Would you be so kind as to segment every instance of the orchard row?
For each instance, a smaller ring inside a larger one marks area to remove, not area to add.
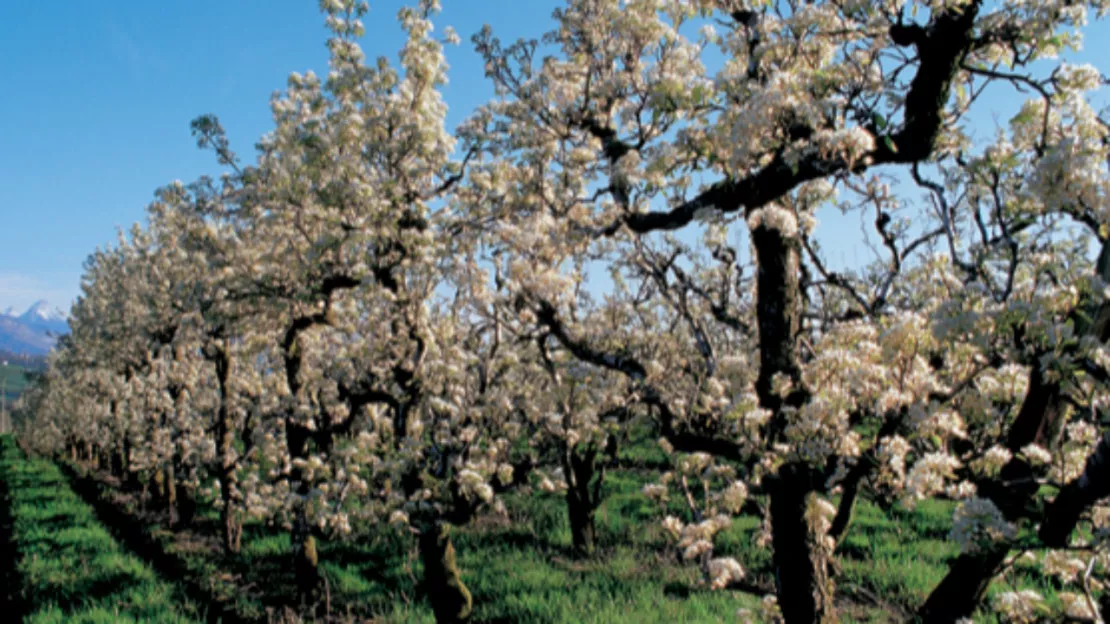
[[[961,551],[918,610],[929,621],[957,621],[981,606],[989,583],[1026,550],[1068,591],[1052,617],[1096,618],[1106,564],[1107,445],[1102,428],[1110,369],[1108,124],[1094,106],[1104,81],[1097,68],[1060,62],[1105,1],[913,1],[567,0],[544,39],[503,44],[488,28],[472,38],[497,95],[453,131],[445,125],[446,44],[432,30],[438,2],[426,0],[398,14],[407,39],[396,61],[366,62],[359,43],[366,6],[359,0],[321,2],[331,34],[329,75],[295,74],[271,102],[274,124],[249,165],[240,161],[214,115],[192,122],[198,144],[214,151],[225,174],[159,189],[147,220],[89,258],[72,321],[43,378],[23,399],[26,440],[38,449],[99,462],[131,489],[155,492],[176,525],[199,496],[219,500],[224,548],[236,552],[245,518],[287,526],[300,595],[320,595],[318,538],[398,530],[419,542],[425,586],[439,621],[465,620],[473,606],[447,529],[502,510],[508,491],[562,490],[576,553],[592,554],[605,474],[631,429],[647,428],[666,454],[665,468],[641,493],[654,502],[674,559],[697,570],[707,588],[741,585],[745,562],[715,553],[716,541],[737,515],[758,514],[773,564],[778,614],[788,622],[837,621],[837,552],[853,533],[853,510],[861,497],[910,507],[929,498],[957,500],[950,537]],[[1033,621],[1050,611],[1035,592],[1014,592],[991,603],[1010,621]],[[997,91],[1028,98],[1003,130],[982,127]],[[854,245],[864,256],[851,265],[833,260]]]

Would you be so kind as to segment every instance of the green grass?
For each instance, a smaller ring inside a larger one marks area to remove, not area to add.
[[[183,604],[174,586],[158,578],[147,564],[122,548],[96,519],[92,510],[71,490],[57,466],[44,460],[25,458],[9,437],[0,438],[0,476],[7,492],[12,522],[12,539],[18,559],[14,564],[21,584],[20,594],[29,611],[25,622],[195,622],[190,605]]]
[[[594,558],[578,559],[571,554],[571,538],[563,495],[534,492],[505,494],[508,520],[485,517],[452,531],[460,570],[474,600],[474,619],[479,622],[735,622],[740,608],[756,610],[763,593],[773,587],[771,552],[757,544],[762,520],[754,516],[740,517],[716,539],[716,554],[735,557],[747,571],[745,590],[708,591],[699,584],[697,571],[677,563],[660,526],[660,509],[640,493],[644,483],[655,481],[666,460],[649,441],[621,448],[621,468],[610,471],[604,485],[604,502],[596,514],[599,549]],[[17,482],[23,499],[14,501],[26,584],[50,599],[41,602],[37,621],[125,621],[131,611],[114,616],[111,609],[121,601],[147,614],[174,604],[172,592],[139,563],[128,560],[105,532],[98,530],[87,507],[66,492],[63,477],[45,462],[17,462],[15,477],[34,471],[35,477]],[[861,498],[847,536],[837,549],[839,606],[845,623],[907,621],[946,573],[958,549],[948,538],[955,502],[923,501],[912,510],[896,505],[888,509]],[[349,616],[352,621],[431,622],[435,620],[420,584],[423,570],[412,539],[381,526],[364,528],[347,540],[320,540],[320,568],[327,580],[333,616]],[[152,525],[149,533],[184,564],[188,577],[203,584],[239,618],[260,620],[294,602],[296,591],[289,558],[290,536],[279,526],[250,523],[244,528],[242,553],[227,557],[203,540],[185,540]],[[1034,566],[1019,564],[990,588],[990,595],[1011,589],[1034,588],[1054,605],[1060,588]],[[136,587],[160,587],[164,589],[133,589],[134,596],[109,603],[97,599],[74,611],[75,596],[96,596],[105,577],[129,579]],[[218,532],[217,514],[209,506],[199,512],[195,531],[211,536]],[[975,622],[996,622],[987,608],[976,614]],[[91,579],[77,580],[86,570],[98,570]]]

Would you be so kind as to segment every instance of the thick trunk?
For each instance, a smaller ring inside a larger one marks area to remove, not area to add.
[[[291,536],[294,571],[298,588],[302,602],[315,603],[321,582],[318,566],[318,556],[315,538],[307,518],[306,504],[310,486],[300,469],[294,468],[292,479],[296,484],[298,499],[294,513],[295,517]],[[287,421],[286,428],[286,438],[291,457],[295,459],[307,459],[310,430]]]
[[[241,530],[237,502],[232,494],[237,477],[237,468],[234,445],[235,431],[229,407],[229,393],[230,361],[225,345],[216,355],[216,365],[220,400],[217,418],[217,438],[219,458],[220,492],[223,505],[221,511],[221,522],[223,526],[223,544],[226,551],[232,553],[238,553],[240,549]]]
[[[980,603],[996,572],[1004,561],[1009,551],[1008,545],[1004,545],[973,554],[963,553],[950,565],[949,572],[933,591],[918,612],[922,620],[929,623],[950,623],[968,617]]]
[[[586,450],[580,449],[566,449],[564,453],[564,471],[569,480],[566,496],[574,552],[581,556],[588,556],[594,553],[596,546],[596,536],[595,513],[601,501],[600,491],[604,475],[604,466],[599,466],[597,450],[591,448]]]
[[[1110,495],[1110,430],[1102,436],[1093,452],[1088,458],[1083,472],[1080,477],[1066,484],[1046,510],[1045,517],[1039,531],[1039,537],[1047,546],[1061,548],[1066,545],[1082,514],[1097,501]]]
[[[756,251],[758,265],[756,302],[759,337],[760,367],[756,387],[762,406],[776,414],[775,429],[783,429],[781,410],[784,400],[772,391],[772,381],[778,375],[782,375],[798,384],[800,373],[797,357],[797,342],[801,327],[800,260],[797,241],[784,237],[780,231],[758,226],[751,234]],[[800,404],[805,399],[796,393],[786,398],[789,404]]]
[[[114,477],[122,479],[124,475],[124,462],[122,453],[118,449],[111,452],[111,473]]]
[[[463,583],[457,566],[455,550],[450,538],[447,526],[437,522],[423,532],[419,540],[421,556],[424,569],[424,583],[426,592],[438,623],[464,622],[469,618],[472,608],[472,598],[470,592]]]
[[[297,509],[297,516],[294,522],[292,533],[293,557],[293,564],[295,577],[301,602],[306,605],[312,606],[318,602],[321,579],[318,567],[318,556],[316,539],[306,518],[303,507]]]
[[[178,516],[178,525],[182,527],[190,527],[195,519],[197,510],[196,493],[194,487],[186,485],[182,485],[178,490],[178,502],[177,506]]]
[[[241,549],[241,545],[242,525],[240,515],[237,510],[230,508],[226,503],[221,514],[221,522],[223,529],[223,541],[226,551],[230,553],[239,553]]]
[[[834,599],[835,588],[832,576],[831,556],[832,548],[826,541],[826,535],[816,533],[807,520],[807,509],[813,503],[815,479],[820,477],[805,465],[787,464],[781,468],[773,483],[770,495],[770,506],[772,529],[773,561],[778,602],[784,618],[788,624],[818,622],[823,624],[837,621]]]
[[[596,508],[589,500],[585,500],[579,495],[568,489],[567,498],[569,517],[574,551],[581,556],[588,556],[593,554],[596,547],[596,536],[595,513]]]
[[[1038,365],[1031,368],[1028,392],[1007,438],[1007,447],[1015,456],[1004,466],[998,478],[979,486],[980,495],[991,500],[1009,521],[1014,521],[1025,515],[1039,488],[1033,468],[1018,455],[1023,447],[1033,443],[1049,449],[1065,418],[1065,406],[1062,400],[1060,382],[1047,380]],[[950,567],[948,574],[933,591],[919,610],[919,614],[926,622],[950,622],[970,615],[982,599],[991,581],[998,573],[1009,551],[1009,544],[1004,543],[980,552],[961,554]]]
[[[756,298],[757,320],[759,335],[760,367],[756,385],[761,405],[773,413],[770,434],[773,440],[787,428],[789,414],[808,399],[799,383],[800,373],[797,351],[797,343],[801,328],[801,267],[797,240],[776,229],[761,225],[751,231],[758,266]],[[774,570],[778,602],[787,624],[818,622],[824,624],[837,621],[834,599],[835,591],[831,562],[832,552],[828,536],[816,533],[807,519],[807,510],[824,482],[817,470],[800,463],[786,463],[771,481],[770,506]],[[780,375],[793,381],[795,390],[785,398],[773,393],[773,380]]]

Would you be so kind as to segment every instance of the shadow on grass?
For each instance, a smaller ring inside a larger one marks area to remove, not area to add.
[[[92,508],[99,522],[106,527],[119,542],[138,557],[148,563],[160,576],[176,581],[190,600],[202,607],[207,622],[234,622],[249,621],[230,610],[226,601],[216,596],[192,574],[183,561],[165,550],[157,540],[153,539],[145,522],[132,516],[117,507],[101,495],[101,484],[92,477],[79,474],[70,464],[58,463],[74,492]]]
[[[0,610],[12,621],[21,621],[26,612],[26,606],[19,589],[22,585],[17,568],[18,552],[13,537],[12,501],[4,474],[0,470],[0,563],[0,580],[4,589],[0,592]],[[14,444],[10,437],[6,436],[0,438],[0,454],[7,450],[8,445]]]

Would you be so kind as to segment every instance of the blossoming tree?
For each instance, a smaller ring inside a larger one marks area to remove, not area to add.
[[[1033,193],[1044,200],[1068,195],[1074,175],[1097,184],[1103,173],[1099,125],[1068,110],[1090,83],[1058,69],[1049,80],[1034,76],[1033,64],[1077,41],[1067,29],[1085,23],[1088,7],[1103,11],[1101,4],[943,2],[849,3],[645,2],[573,0],[556,13],[557,28],[540,42],[523,40],[506,47],[487,30],[474,39],[500,97],[474,116],[464,133],[486,151],[471,180],[493,242],[508,247],[512,291],[524,310],[580,359],[627,375],[658,412],[660,428],[675,451],[703,453],[739,463],[768,496],[777,593],[787,621],[832,621],[835,617],[831,556],[850,513],[853,494],[834,509],[822,499],[847,471],[852,489],[872,462],[858,459],[899,454],[898,431],[921,437],[932,428],[941,441],[918,459],[909,477],[928,496],[958,467],[950,442],[963,432],[950,404],[976,371],[947,344],[933,344],[931,317],[899,314],[893,286],[908,276],[916,254],[945,238],[960,239],[946,214],[911,227],[891,214],[902,203],[879,175],[899,168],[906,177],[932,163],[960,163],[971,146],[967,125],[985,87],[1036,85],[1045,96],[1037,119],[1060,142],[1075,119],[1091,139],[1059,149],[1022,147],[1044,184]],[[604,263],[633,284],[630,294],[657,283],[654,299],[625,298],[632,309],[668,309],[698,357],[656,361],[654,343],[676,337],[629,332],[616,341],[600,341],[574,312],[589,263]],[[720,269],[710,270],[673,231],[705,230],[705,250],[720,257],[729,226],[741,222],[756,264],[748,327],[758,366],[744,379],[721,384],[716,333],[735,329]],[[826,269],[810,240],[816,211],[839,194],[843,203],[875,209],[874,234],[886,256],[876,270],[853,279]],[[992,572],[992,562],[979,558],[956,564],[952,577],[974,601],[950,600],[950,583],[941,584],[925,612],[941,601],[965,615],[982,592],[961,582],[963,565]],[[671,394],[663,381],[679,377],[700,391],[696,402]],[[877,424],[874,440],[862,441],[859,427]],[[1036,382],[1030,400],[1044,404]],[[1040,437],[1016,432],[1029,445]],[[646,264],[655,276],[633,270]]]

